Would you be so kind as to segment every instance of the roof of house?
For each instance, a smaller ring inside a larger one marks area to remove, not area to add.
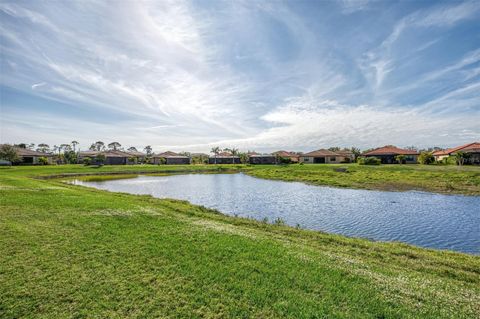
[[[188,158],[188,156],[181,155],[177,153],[171,151],[167,151],[162,153],[156,154],[153,155],[154,158]]]
[[[294,153],[282,150],[274,152],[271,154],[277,155],[283,157],[298,157],[299,155]]]
[[[340,155],[335,152],[325,149],[321,149],[304,154],[303,154],[300,156],[307,157],[314,157],[331,156],[336,156]]]
[[[475,142],[471,143],[460,146],[439,151],[433,152],[433,155],[436,156],[449,155],[458,151],[469,152],[480,152],[480,142]]]
[[[147,156],[147,154],[139,151],[128,151],[124,152],[132,156]]]
[[[18,156],[23,156],[21,157],[29,156],[48,157],[52,157],[53,155],[51,154],[40,152],[28,149],[17,147],[15,147],[15,149],[17,153]]]
[[[418,155],[418,151],[414,150],[403,149],[396,147],[392,145],[388,145],[363,153],[363,155],[374,155],[372,156],[379,155]]]
[[[340,151],[336,151],[334,152],[342,156],[349,156],[354,154],[351,151],[347,150],[338,150]]]
[[[90,151],[83,151],[79,152],[79,156],[82,157],[94,157],[100,154],[106,155],[104,156],[106,157],[130,157],[131,155],[129,153],[117,150],[98,151],[94,151],[88,150]]]
[[[275,155],[269,154],[257,154],[253,155],[248,156],[250,157],[275,157]]]

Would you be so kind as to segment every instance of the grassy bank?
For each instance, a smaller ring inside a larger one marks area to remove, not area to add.
[[[428,250],[397,243],[378,243],[223,216],[213,211],[181,201],[155,199],[151,197],[112,193],[65,184],[58,179],[38,179],[33,177],[52,175],[119,172],[134,173],[136,169],[149,172],[218,169],[213,167],[191,166],[104,167],[98,169],[79,166],[51,167],[19,167],[0,170],[0,318],[34,317],[53,318],[89,317],[122,318],[199,317],[328,318],[476,318],[480,312],[480,257],[457,253]],[[274,166],[247,168],[250,174],[284,179]],[[298,166],[282,168],[293,175],[304,176],[316,168]]]
[[[385,190],[394,191],[417,190],[445,193],[473,195],[480,195],[480,166],[465,166],[461,167],[455,166],[399,165],[363,166],[355,164],[346,164],[344,165],[290,165],[281,167],[277,166],[256,166],[248,173],[256,177],[289,181],[299,181],[317,185],[324,185],[340,187]],[[338,168],[347,168],[347,172],[334,171]]]

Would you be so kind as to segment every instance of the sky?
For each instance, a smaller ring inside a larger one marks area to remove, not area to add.
[[[367,0],[319,1],[126,1],[2,1],[0,5],[0,45],[1,51],[0,94],[0,141],[4,143],[46,143],[52,146],[76,140],[84,150],[96,141],[119,141],[125,148],[151,145],[155,151],[208,151],[215,146],[267,152],[281,149],[307,151],[334,146],[368,148],[387,145],[427,147],[432,146],[449,147],[480,140],[480,1],[371,1]]]

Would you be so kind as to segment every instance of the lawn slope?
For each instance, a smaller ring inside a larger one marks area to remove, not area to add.
[[[0,318],[91,318],[201,318],[247,318],[251,317],[272,318],[475,318],[480,312],[480,257],[456,253],[422,249],[402,244],[372,242],[229,217],[205,208],[191,205],[187,202],[108,192],[65,184],[60,179],[39,179],[34,177],[42,175],[140,169],[157,170],[164,168],[104,167],[98,170],[76,166],[59,168],[52,167],[0,169]],[[186,166],[174,169],[200,169]]]

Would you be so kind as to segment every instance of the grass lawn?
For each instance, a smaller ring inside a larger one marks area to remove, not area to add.
[[[94,168],[73,165],[60,166],[0,168],[0,318],[222,318],[226,317],[237,318],[477,318],[480,311],[480,257],[458,253],[423,249],[397,243],[379,243],[224,216],[214,211],[181,201],[155,199],[151,197],[108,192],[66,184],[60,179],[37,179],[38,176],[93,173],[178,172],[184,170],[219,170],[213,166],[109,166]],[[447,167],[372,167],[348,166],[350,173],[337,173],[329,166],[294,165],[285,167],[238,167],[255,176],[346,187],[383,188],[382,183],[394,189],[412,188],[447,191],[439,186],[449,180],[455,193],[479,194],[479,169]],[[362,184],[361,176],[371,176],[372,180]],[[402,176],[402,182],[395,182],[395,176]]]
[[[326,185],[340,187],[387,190],[399,191],[410,190],[419,190],[444,193],[475,195],[480,195],[480,166],[466,166],[460,167],[456,166],[414,165],[386,165],[374,166],[351,164],[337,165],[311,164],[307,165],[269,166],[265,165],[252,167],[248,173],[257,177],[290,181],[300,181],[317,185]],[[347,168],[347,172],[336,172],[334,168]]]

